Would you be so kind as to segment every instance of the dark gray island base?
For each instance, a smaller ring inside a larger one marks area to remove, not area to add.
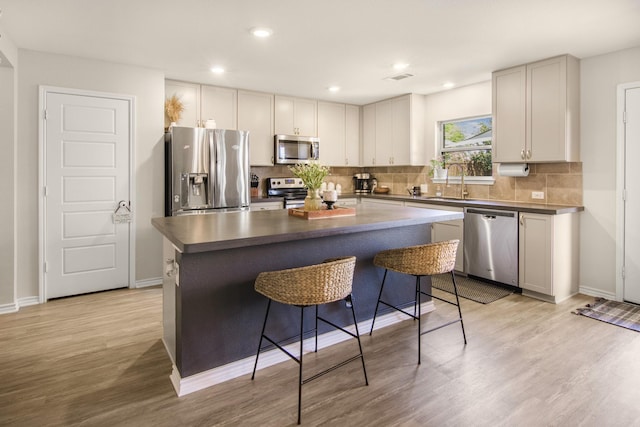
[[[289,216],[286,210],[242,212],[162,218],[153,218],[152,223],[175,248],[174,256],[179,268],[177,277],[164,278],[164,341],[175,365],[172,380],[178,394],[182,395],[251,371],[267,301],[253,289],[254,280],[260,272],[296,267],[318,263],[328,258],[353,255],[357,257],[353,288],[353,296],[358,322],[370,325],[383,272],[372,264],[374,255],[380,250],[426,243],[430,242],[430,223],[463,218],[463,213],[415,208],[358,205],[356,216],[309,220]],[[274,337],[284,340],[296,336],[299,329],[298,312],[287,306],[276,304],[268,328]],[[386,298],[401,305],[413,298],[413,278],[398,274],[392,279],[406,281],[406,286],[388,288],[394,293]],[[321,307],[339,325],[351,325],[350,314],[342,301]],[[305,330],[312,331],[312,310],[308,310],[309,319],[305,319]],[[330,330],[321,328],[319,334]]]

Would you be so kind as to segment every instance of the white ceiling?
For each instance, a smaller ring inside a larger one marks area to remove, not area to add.
[[[425,94],[441,91],[443,82],[450,81],[460,86],[488,80],[493,70],[566,53],[582,58],[640,45],[640,0],[180,0],[0,0],[0,27],[19,48],[36,50],[143,66],[163,70],[167,78],[359,104],[363,104],[408,92]],[[406,71],[415,76],[401,81],[384,80],[397,73],[391,65],[398,61],[412,64]],[[249,34],[249,29],[258,26],[270,27],[275,32],[271,38],[260,41]],[[228,71],[217,77],[208,71],[212,65],[223,65]],[[341,91],[335,94],[326,91],[331,84],[341,86]]]

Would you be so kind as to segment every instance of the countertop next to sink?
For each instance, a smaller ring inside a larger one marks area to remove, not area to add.
[[[583,206],[572,206],[515,202],[463,199],[444,198],[420,196],[410,196],[387,194],[367,194],[360,197],[375,199],[395,200],[399,201],[458,207],[472,207],[490,209],[495,209],[524,212],[552,215],[580,212],[585,210]]]

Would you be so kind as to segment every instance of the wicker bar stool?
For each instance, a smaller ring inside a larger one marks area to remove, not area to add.
[[[268,303],[251,380],[254,380],[259,355],[262,350],[263,339],[268,341],[297,362],[299,366],[298,397],[298,425],[301,419],[302,385],[338,368],[358,359],[362,360],[362,365],[366,386],[368,381],[357,322],[351,294],[356,258],[351,257],[329,259],[320,264],[284,270],[260,273],[255,282],[255,290],[268,298]],[[321,321],[357,339],[359,350],[358,354],[308,378],[303,378],[303,354],[304,308],[315,305],[315,349],[317,353],[318,337],[318,321]],[[272,301],[300,307],[300,350],[298,356],[294,355],[265,334],[267,322]],[[333,323],[318,315],[318,305],[332,302],[345,300],[347,307],[351,309],[355,330],[355,334]]]
[[[467,344],[454,271],[456,252],[460,240],[452,240],[435,243],[388,250],[377,253],[374,259],[374,264],[385,269],[378,300],[372,322],[370,334],[372,334],[379,305],[383,304],[407,315],[418,321],[418,364],[420,364],[420,352],[421,336],[449,325],[459,322],[461,326],[465,345]],[[382,294],[387,276],[388,270],[416,276],[415,287],[414,313],[412,314],[396,306],[382,300]],[[420,322],[421,312],[420,303],[421,295],[425,295],[458,307],[459,317],[443,324],[432,328],[426,331],[422,331]],[[428,276],[450,272],[452,278],[455,297],[455,302],[435,296],[422,290],[420,280],[422,276]]]

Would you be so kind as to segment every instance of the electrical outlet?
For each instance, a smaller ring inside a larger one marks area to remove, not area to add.
[[[544,192],[539,192],[533,191],[531,194],[532,199],[544,199]]]

